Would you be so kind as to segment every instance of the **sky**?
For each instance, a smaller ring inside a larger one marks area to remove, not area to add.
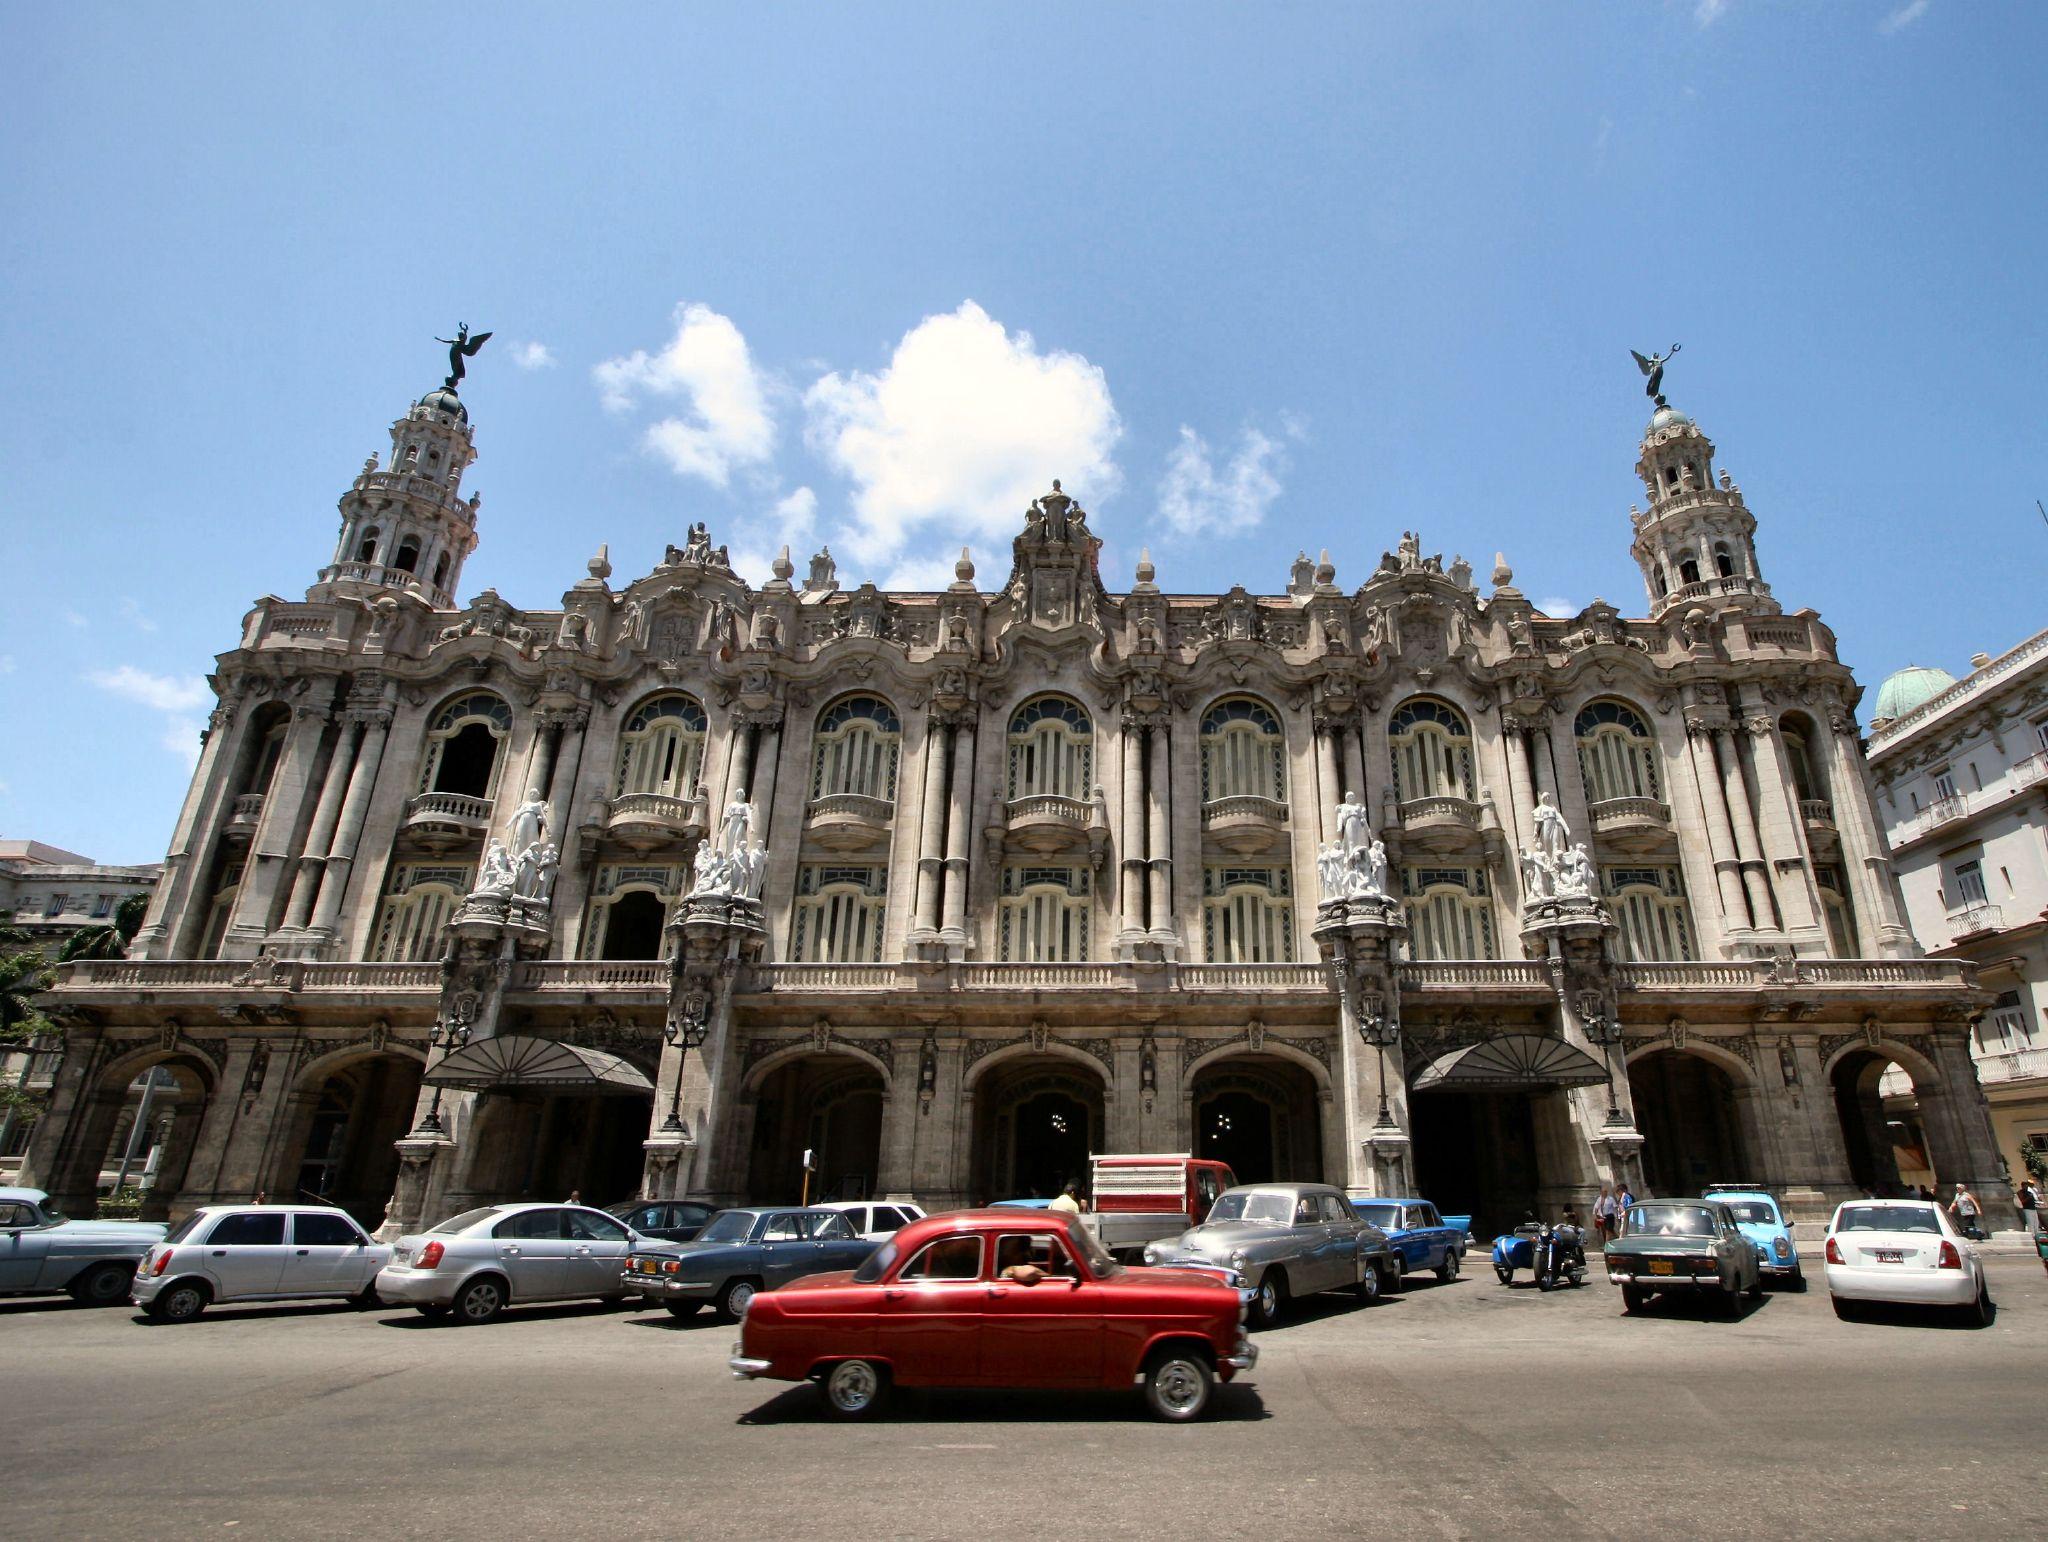
[[[2048,539],[2041,451],[2048,7],[1944,0],[1646,0],[1602,5],[106,6],[0,0],[0,525],[11,561],[0,625],[0,833],[128,862],[161,858],[191,773],[214,665],[257,596],[298,597],[332,555],[338,497],[411,400],[438,383],[456,324],[493,332],[462,390],[477,431],[481,539],[460,590],[552,607],[602,542],[623,585],[702,519],[757,582],[784,541],[798,564],[829,542],[845,581],[928,587],[970,546],[985,590],[1001,584],[1025,504],[1056,477],[1089,510],[1114,590],[1148,549],[1168,591],[1282,590],[1295,551],[1328,551],[1349,588],[1408,530],[1487,573],[1496,551],[1544,608],[1647,607],[1626,522],[1647,403],[1630,353],[1683,345],[1664,390],[1710,434],[1757,517],[1762,572],[1788,610],[1818,609],[1867,690],[1908,661],[1963,671],[2048,624],[2036,597]]]

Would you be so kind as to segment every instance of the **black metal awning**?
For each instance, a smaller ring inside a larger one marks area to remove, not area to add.
[[[654,1087],[640,1070],[617,1055],[553,1040],[517,1035],[498,1035],[473,1042],[431,1066],[422,1079],[430,1085],[477,1092],[519,1090],[610,1095],[652,1095]]]
[[[1515,1033],[1495,1036],[1436,1057],[1411,1083],[1411,1090],[1419,1092],[1437,1088],[1481,1090],[1535,1089],[1603,1084],[1608,1073],[1598,1060],[1560,1039],[1533,1033]]]

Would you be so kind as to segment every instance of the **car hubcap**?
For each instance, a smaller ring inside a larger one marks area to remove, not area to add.
[[[1259,1301],[1261,1315],[1269,1320],[1278,1314],[1278,1291],[1274,1284],[1268,1282],[1261,1285]]]
[[[1369,1298],[1376,1297],[1380,1289],[1380,1283],[1377,1271],[1369,1269],[1362,1282],[1364,1294]]]
[[[755,1293],[754,1287],[746,1285],[737,1285],[729,1293],[729,1306],[734,1315],[744,1315]]]
[[[834,1369],[828,1384],[828,1391],[835,1406],[846,1412],[859,1412],[868,1407],[876,1394],[878,1383],[874,1370],[863,1362],[845,1362]]]
[[[199,1298],[197,1292],[189,1289],[185,1289],[174,1293],[169,1304],[169,1315],[180,1318],[195,1315],[199,1306]]]
[[[1188,1361],[1177,1359],[1163,1364],[1157,1374],[1156,1384],[1160,1404],[1173,1413],[1189,1413],[1199,1406],[1203,1396],[1200,1369]]]
[[[103,1304],[119,1299],[126,1292],[127,1283],[118,1273],[104,1272],[94,1277],[88,1284],[87,1297],[93,1302]]]
[[[493,1314],[499,1304],[499,1296],[496,1288],[486,1285],[472,1290],[465,1299],[465,1315],[472,1319],[481,1320]]]

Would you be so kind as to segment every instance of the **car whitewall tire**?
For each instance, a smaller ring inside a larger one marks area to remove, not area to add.
[[[1153,1365],[1145,1378],[1145,1395],[1148,1406],[1157,1417],[1168,1422],[1189,1422],[1200,1417],[1208,1405],[1213,1386],[1213,1374],[1201,1358],[1191,1353],[1170,1350]]]
[[[880,1368],[865,1360],[854,1359],[835,1363],[822,1379],[821,1388],[828,1411],[835,1417],[850,1420],[872,1417],[886,1400],[888,1378]]]

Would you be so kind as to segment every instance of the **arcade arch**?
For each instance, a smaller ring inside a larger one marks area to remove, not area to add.
[[[1227,1163],[1240,1183],[1324,1180],[1324,1160],[1321,1100],[1317,1079],[1302,1066],[1272,1055],[1244,1054],[1215,1058],[1194,1070],[1189,1091],[1195,1155]]]
[[[1090,1154],[1105,1150],[1105,1088],[1103,1076],[1087,1061],[1043,1054],[1026,1054],[993,1066],[974,1082],[971,1190],[977,1200],[1054,1196],[1070,1181],[1086,1186]]]
[[[879,1177],[881,1132],[887,1089],[883,1074],[864,1058],[844,1053],[808,1054],[784,1061],[758,1078],[749,1094],[752,1110],[745,1193],[751,1203],[792,1204],[801,1200],[858,1199],[875,1193]],[[804,1180],[803,1153],[815,1154],[807,1194]]]
[[[1664,1046],[1640,1052],[1629,1061],[1628,1076],[1638,1130],[1643,1134],[1642,1167],[1646,1195],[1697,1195],[1710,1183],[1763,1182],[1767,1179],[1742,1098],[1754,1082],[1746,1067],[1729,1057]]]

